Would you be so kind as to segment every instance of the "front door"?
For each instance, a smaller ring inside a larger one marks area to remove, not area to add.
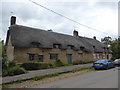
[[[107,59],[109,59],[109,55],[107,55]]]
[[[67,58],[68,64],[72,64],[72,54],[67,54]]]
[[[43,55],[38,55],[38,62],[43,62]]]

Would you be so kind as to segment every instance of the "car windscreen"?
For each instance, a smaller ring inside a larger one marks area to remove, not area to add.
[[[120,59],[116,59],[115,61],[120,61]]]
[[[108,62],[108,60],[97,60],[99,61],[95,61],[98,62]]]

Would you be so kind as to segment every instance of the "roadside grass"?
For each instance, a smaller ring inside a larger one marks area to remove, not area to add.
[[[14,84],[21,83],[25,81],[33,80],[36,81],[41,80],[46,78],[50,78],[64,74],[69,73],[73,73],[85,70],[94,70],[93,67],[89,66],[90,67],[77,68],[74,69],[69,71],[58,72],[56,73],[43,75],[37,76],[31,77],[33,78],[26,79],[22,79],[18,80],[8,83],[2,85],[2,88],[9,88],[9,85]]]
[[[0,55],[2,55],[2,43],[0,41]]]
[[[0,84],[0,89],[2,90],[4,88],[9,88],[9,86],[7,85]]]

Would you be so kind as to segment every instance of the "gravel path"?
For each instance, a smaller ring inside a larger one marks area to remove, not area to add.
[[[23,79],[28,79],[32,77],[37,76],[48,74],[56,73],[59,72],[68,71],[76,68],[85,67],[92,66],[92,64],[85,64],[81,65],[74,65],[70,66],[60,67],[49,69],[39,70],[29,71],[28,73],[14,76],[3,77],[2,79],[2,83],[7,83],[18,80]]]

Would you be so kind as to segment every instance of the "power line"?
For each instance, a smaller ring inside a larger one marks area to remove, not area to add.
[[[69,20],[73,22],[83,26],[90,29],[103,33],[109,35],[108,33],[104,32],[101,31],[94,28],[88,26],[80,23],[70,18],[63,15],[52,10],[42,5],[35,2],[31,0],[28,0],[31,2],[43,8],[56,14]]]

